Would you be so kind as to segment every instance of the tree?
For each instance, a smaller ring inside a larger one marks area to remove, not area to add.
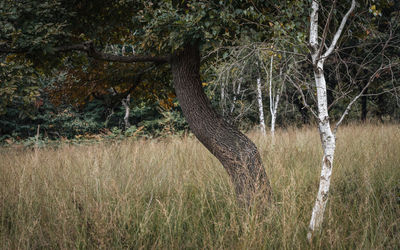
[[[259,118],[260,128],[263,135],[266,135],[266,133],[264,117],[262,93],[261,81],[260,66],[258,62],[257,65],[256,63],[258,70],[257,83],[257,100],[259,108]]]
[[[280,79],[273,78],[273,68],[274,58],[274,54],[273,52],[270,56],[270,63],[268,84],[269,88],[269,100],[271,119],[271,126],[270,128],[272,140],[272,144],[276,143],[275,142],[275,129],[278,107],[281,95],[283,90],[284,84],[284,79],[282,79],[283,71],[284,68],[282,64],[279,75]],[[263,67],[266,72],[268,72],[267,66],[263,64]],[[279,82],[280,84],[275,83],[274,85],[273,82]],[[282,82],[280,81],[283,80]]]
[[[348,61],[344,64],[348,70],[346,76],[349,82],[348,86],[351,88],[357,80],[362,82],[361,90],[354,96],[348,95],[355,89],[357,92],[358,87],[352,89],[343,95],[350,100],[339,117],[333,129],[331,127],[328,103],[329,98],[327,88],[327,84],[325,76],[324,64],[335,51],[337,44],[343,33],[345,26],[354,10],[356,6],[356,1],[352,0],[350,8],[339,22],[340,23],[333,35],[330,45],[327,45],[329,31],[334,11],[336,7],[336,1],[333,2],[325,23],[321,37],[319,37],[319,20],[318,13],[321,6],[318,1],[313,0],[311,7],[309,45],[311,54],[315,85],[316,92],[317,112],[312,111],[316,118],[318,125],[323,152],[319,189],[317,195],[311,218],[307,237],[311,241],[313,234],[321,228],[329,193],[336,143],[336,133],[339,126],[351,109],[353,104],[363,95],[371,84],[383,74],[393,75],[392,69],[398,65],[398,58],[392,59],[390,55],[385,54],[391,51],[393,36],[393,27],[389,29],[389,38],[385,41],[374,44],[372,50],[368,50],[365,56],[361,58],[361,64],[353,62],[360,59],[356,57],[353,61]],[[341,81],[341,77],[338,73],[337,81]],[[362,74],[365,74],[362,78],[357,78]],[[305,98],[303,94],[303,100],[306,106]],[[332,100],[332,104],[337,100]],[[354,69],[354,76],[352,73]],[[374,63],[379,62],[377,65]]]
[[[8,28],[1,33],[0,53],[19,53],[35,60],[37,65],[52,68],[57,60],[54,54],[77,52],[83,53],[95,60],[126,63],[149,62],[159,65],[170,65],[176,94],[191,130],[200,141],[222,164],[231,178],[238,196],[248,202],[256,191],[262,190],[267,193],[270,191],[269,182],[257,148],[245,135],[228,123],[212,109],[209,101],[204,93],[200,74],[201,68],[201,52],[219,44],[231,43],[240,37],[246,37],[251,40],[268,39],[268,34],[264,28],[276,8],[265,1],[217,1],[94,1],[22,1],[3,1],[1,23]],[[135,49],[136,54],[127,56],[105,53],[104,44],[116,44],[122,42],[131,44]]]
[[[245,116],[255,116],[254,103],[254,98],[256,101],[258,114],[257,115],[259,126],[262,134],[266,134],[265,124],[264,105],[263,92],[265,89],[269,90],[269,102],[271,118],[271,134],[274,139],[274,134],[277,115],[279,102],[284,88],[284,83],[288,70],[287,66],[289,59],[276,52],[273,45],[266,43],[256,43],[252,44],[246,44],[230,47],[224,54],[227,59],[224,60],[224,55],[221,60],[216,62],[216,83],[221,86],[221,100],[220,105],[224,111],[228,105],[231,104],[230,115],[236,115],[234,122]],[[233,114],[236,102],[239,101],[240,105],[243,106],[238,114]],[[274,66],[274,56],[278,57]],[[228,98],[231,91],[233,98]]]
[[[230,46],[226,48],[220,48],[221,53],[215,51],[222,56],[217,56],[212,65],[211,70],[211,85],[214,85],[213,92],[220,91],[220,95],[216,94],[215,97],[221,96],[219,99],[214,98],[218,103],[222,113],[229,122],[246,129],[251,128],[256,119],[260,126],[262,132],[263,125],[265,130],[264,114],[262,108],[262,90],[263,92],[262,81],[263,73],[260,69],[260,62],[256,52],[258,44],[242,44],[240,45]],[[254,107],[258,104],[258,109],[254,111]]]
[[[331,15],[328,17],[321,42],[319,41],[318,30],[319,26],[318,21],[319,2],[313,0],[311,8],[312,10],[310,18],[310,33],[309,42],[314,70],[314,75],[317,92],[318,115],[318,124],[323,150],[322,167],[320,183],[316,201],[312,212],[312,216],[309,227],[308,239],[311,240],[312,234],[321,227],[324,213],[328,197],[333,164],[333,160],[336,144],[335,145],[336,139],[335,134],[332,132],[329,119],[327,97],[326,83],[323,69],[325,60],[334,50],[337,42],[340,37],[348,18],[355,8],[355,0],[352,0],[351,6],[350,8],[343,18],[339,27],[335,34],[333,39],[330,45],[323,55],[322,53],[325,47],[326,36]]]

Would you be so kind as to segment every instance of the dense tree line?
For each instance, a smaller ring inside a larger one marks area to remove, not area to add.
[[[49,138],[72,137],[77,135],[99,133],[107,129],[125,129],[123,100],[129,93],[131,110],[128,122],[137,128],[144,127],[147,135],[159,135],[165,132],[178,132],[188,127],[182,123],[183,117],[171,86],[171,78],[158,69],[158,75],[154,75],[154,70],[141,65],[136,70],[126,64],[102,62],[76,55],[67,55],[56,59],[56,69],[49,69],[55,59],[51,59],[52,49],[59,37],[67,37],[72,40],[95,38],[105,44],[104,51],[120,55],[130,55],[135,52],[134,41],[127,40],[139,37],[135,33],[147,31],[128,31],[130,22],[123,23],[124,15],[130,15],[122,10],[128,3],[104,3],[103,16],[93,16],[94,5],[89,1],[79,3],[75,11],[69,3],[47,3],[18,1],[14,3],[3,1],[2,32],[2,47],[4,51],[11,43],[16,48],[29,50],[28,55],[1,53],[1,139],[30,137],[35,135],[37,126],[41,125],[43,131]],[[259,109],[257,105],[257,78],[260,77],[264,110],[269,110],[271,94],[268,85],[270,80],[282,91],[277,118],[277,127],[307,124],[314,120],[312,115],[304,105],[297,86],[307,90],[304,97],[311,103],[313,98],[312,89],[307,83],[311,68],[307,65],[306,28],[307,7],[300,1],[294,1],[284,6],[272,6],[280,15],[280,19],[265,20],[256,18],[257,12],[249,6],[243,10],[237,8],[236,12],[246,11],[259,23],[256,28],[271,34],[269,40],[248,39],[253,35],[234,34],[237,40],[228,47],[218,46],[209,51],[212,58],[205,67],[202,81],[208,95],[212,100],[212,105],[228,120],[242,129],[250,129],[259,124]],[[368,77],[368,73],[378,66],[380,59],[371,60],[379,51],[379,46],[391,36],[388,51],[392,56],[399,55],[398,28],[395,23],[398,18],[398,4],[392,1],[364,2],[347,29],[340,47],[326,64],[329,103],[332,107],[331,113],[336,120],[345,107],[346,101],[362,89]],[[348,121],[372,119],[383,121],[397,121],[400,117],[397,78],[398,71],[393,67],[391,74],[382,74],[369,86],[350,112]],[[90,22],[89,32],[93,37],[84,38],[74,35],[84,30],[84,24],[65,30],[61,29],[63,19],[58,20],[55,9],[73,22],[83,21],[73,19],[72,14],[91,14],[84,22]],[[197,28],[206,36],[213,37],[213,33],[222,33],[220,24],[213,25],[207,20],[202,27]],[[107,37],[114,24],[107,19],[121,18],[119,34],[113,33],[113,38]],[[268,68],[271,57],[276,58],[271,77]],[[214,10],[204,10],[200,0],[200,9],[206,11],[197,15],[210,15]],[[164,37],[171,42],[176,33],[172,30],[170,35]],[[265,121],[271,121],[271,113],[265,111]],[[111,14],[110,8],[119,9],[120,15]],[[228,29],[216,42],[226,39]],[[57,20],[45,28],[38,25]],[[95,25],[102,27],[103,31],[96,34]],[[46,58],[37,58],[44,49]],[[371,58],[362,58],[367,53],[371,53]],[[36,34],[35,41],[29,40]],[[140,51],[141,47],[136,45],[136,50]]]

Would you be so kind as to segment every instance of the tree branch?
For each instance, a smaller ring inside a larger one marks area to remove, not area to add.
[[[93,58],[97,60],[112,62],[132,63],[135,62],[146,62],[165,63],[169,62],[169,56],[157,56],[139,55],[123,56],[105,53],[98,51],[94,48],[93,42],[91,41],[80,44],[71,45],[56,47],[52,49],[56,53],[74,51],[79,51],[87,53],[88,56]],[[32,52],[28,49],[15,49],[3,47],[0,47],[0,53],[27,53]]]
[[[306,99],[302,90],[300,86],[298,86],[298,84],[293,81],[290,77],[286,78],[291,82],[294,87],[299,91],[304,107],[308,109],[317,120],[319,120],[319,118],[315,111],[310,107],[306,101]]]
[[[341,34],[348,19],[348,18],[353,11],[356,3],[355,0],[352,0],[351,6],[350,8],[343,18],[339,27],[335,34],[331,44],[327,50],[323,55],[323,58],[325,58],[329,56],[331,54],[335,47],[339,38],[340,38]]]
[[[318,61],[323,51],[323,47],[324,48],[327,35],[329,27],[329,24],[333,14],[333,11],[336,5],[336,0],[334,0],[332,4],[332,6],[328,15],[323,32],[322,38],[321,45],[318,51],[317,59]]]
[[[339,126],[342,122],[350,110],[352,106],[363,94],[369,86],[374,79],[378,77],[380,72],[384,70],[392,67],[394,65],[387,65],[389,66],[381,67],[377,70],[375,72],[369,79],[369,80],[367,83],[357,96],[353,98],[353,100],[349,103],[341,117],[339,121],[337,122],[333,131],[333,134],[336,135],[337,130]]]
[[[132,84],[130,88],[120,93],[119,93],[112,87],[115,94],[112,99],[111,102],[112,102],[110,106],[114,109],[118,104],[120,100],[125,98],[130,94],[132,93],[134,89],[138,87],[145,73],[155,68],[155,66],[152,66],[138,73],[133,76],[127,76],[121,77],[115,80],[114,79],[114,83],[131,82]],[[94,98],[105,101],[104,100],[106,99],[102,96],[99,96],[94,92],[90,94],[92,94]]]

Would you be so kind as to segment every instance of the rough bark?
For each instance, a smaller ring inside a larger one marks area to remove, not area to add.
[[[198,46],[194,45],[187,45],[180,51],[174,54],[171,58],[171,65],[175,91],[185,117],[189,125],[191,130],[199,140],[223,165],[230,177],[235,187],[235,191],[239,198],[247,203],[252,199],[256,191],[270,192],[269,181],[262,163],[260,155],[254,143],[239,131],[230,125],[212,109],[211,105],[203,90],[200,78],[199,67],[200,69],[200,56]]]

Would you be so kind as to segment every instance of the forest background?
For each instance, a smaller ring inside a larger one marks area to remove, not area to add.
[[[52,53],[51,35],[62,36],[56,26],[39,27],[44,24],[43,16],[49,15],[51,20],[50,3],[39,4],[32,2],[24,12],[17,8],[8,8],[5,0],[2,7],[3,19],[2,43],[3,47],[22,35],[16,24],[7,23],[9,17],[35,19],[36,25],[25,31],[28,35],[40,34],[27,55],[2,53],[0,59],[0,140],[4,145],[23,140],[28,145],[33,141],[106,138],[122,138],[126,136],[137,136],[151,138],[175,134],[180,135],[188,131],[188,126],[183,117],[172,86],[172,79],[163,68],[155,70],[148,66],[133,66],[117,62],[103,62],[77,55],[65,54],[60,61],[48,60]],[[207,50],[204,60],[208,62],[202,68],[202,80],[205,91],[215,109],[231,123],[245,131],[271,123],[276,96],[280,97],[276,106],[276,127],[283,128],[315,123],[315,118],[309,110],[316,108],[315,93],[307,44],[309,4],[301,1],[293,1],[274,7],[281,16],[267,21],[261,20],[255,32],[268,32],[270,38],[264,42],[254,42],[253,33],[236,35],[237,40],[231,46],[217,46]],[[395,65],[379,73],[353,106],[345,122],[364,121],[368,120],[395,123],[400,120],[399,77],[398,57],[399,53],[399,3],[395,1],[360,1],[357,14],[353,15],[341,38],[333,56],[325,64],[327,83],[329,112],[332,120],[338,120],[350,101],[359,94],[373,73],[386,59]],[[122,38],[136,35],[126,35],[128,27],[112,33],[102,51],[118,55],[129,55],[140,49],[125,41],[117,41]],[[254,18],[258,11],[251,6],[247,9],[238,10],[243,17]],[[210,26],[205,34],[211,36],[227,32],[219,26]],[[80,4],[77,12],[84,11],[88,13],[96,8],[89,2]],[[113,16],[106,12],[93,21],[103,24]],[[339,24],[341,9],[340,4],[337,13],[338,19],[331,22],[332,30]],[[46,51],[42,59],[37,59],[36,48]],[[104,8],[122,8],[123,4],[112,6],[105,4]],[[327,18],[329,9],[325,8],[321,14]],[[389,40],[389,46],[382,47]],[[26,14],[37,12],[32,16]]]

